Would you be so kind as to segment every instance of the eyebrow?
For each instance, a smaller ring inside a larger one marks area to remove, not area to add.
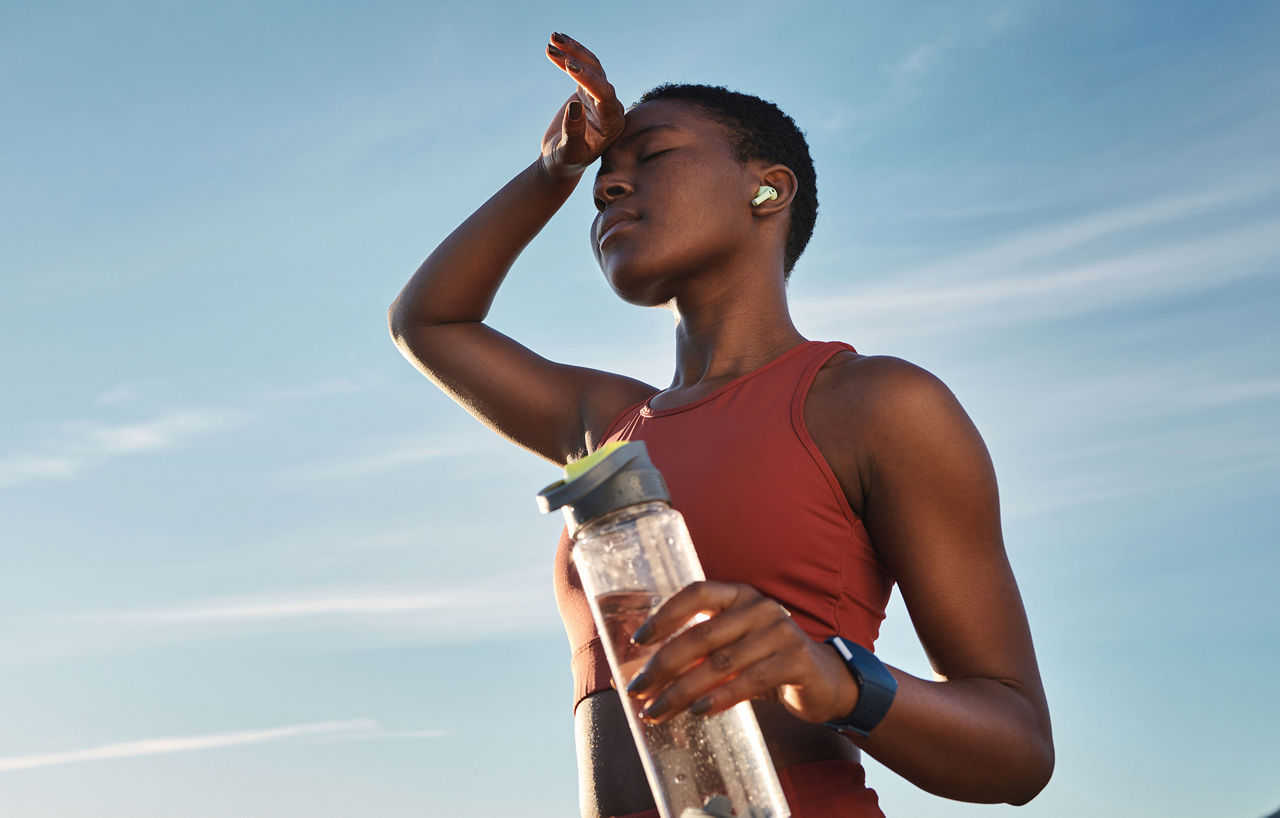
[[[637,130],[622,136],[611,145],[608,150],[611,150],[616,147],[623,147],[644,136],[652,132],[662,130],[681,131],[679,127],[673,124],[660,122],[645,126]],[[599,178],[604,169],[603,155],[600,167],[595,174],[595,178]]]

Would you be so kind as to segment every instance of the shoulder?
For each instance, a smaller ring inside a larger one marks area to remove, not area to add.
[[[937,377],[920,366],[893,356],[867,356],[847,352],[834,355],[816,376],[805,403],[805,421],[811,437],[838,477],[854,510],[862,514],[877,473],[886,461],[913,461],[959,433],[965,439],[977,434],[952,391]]]
[[[846,352],[834,355],[815,377],[807,402],[823,420],[847,426],[853,421],[878,427],[897,426],[905,422],[924,420],[935,414],[949,414],[960,408],[952,392],[940,379],[922,367],[902,359],[890,356],[867,356]]]

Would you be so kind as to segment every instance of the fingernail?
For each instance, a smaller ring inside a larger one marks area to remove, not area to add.
[[[583,111],[582,104],[580,101],[571,101],[568,106],[568,118],[573,121],[576,121],[581,119]]]
[[[571,71],[576,73],[583,71],[580,65],[574,61],[570,60],[566,60],[566,67]]]
[[[712,706],[712,701],[707,697],[697,699],[689,708],[689,712],[694,715],[702,715],[709,711]]]
[[[565,40],[565,35],[558,32],[554,32],[550,35],[553,42],[564,44]]]
[[[645,622],[636,630],[631,639],[633,643],[638,645],[643,644],[652,636],[653,628],[650,623]]]
[[[562,57],[566,56],[565,52],[553,45],[547,44],[547,51],[552,55],[558,57]]]
[[[665,713],[669,708],[669,704],[664,697],[660,697],[645,708],[642,714],[645,718],[655,718]]]
[[[627,692],[633,694],[642,690],[647,687],[650,681],[644,672],[641,672],[627,685]]]

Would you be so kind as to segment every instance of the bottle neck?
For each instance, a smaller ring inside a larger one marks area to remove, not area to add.
[[[664,501],[652,500],[623,507],[587,521],[577,526],[576,530],[571,527],[571,534],[575,541],[587,536],[597,536],[614,528],[626,525],[640,517],[670,510],[670,504]]]

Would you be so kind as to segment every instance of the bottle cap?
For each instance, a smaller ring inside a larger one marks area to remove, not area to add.
[[[542,514],[563,507],[569,534],[574,535],[581,524],[627,506],[653,501],[670,502],[670,496],[660,472],[652,465],[644,441],[612,442],[587,457],[566,466],[565,478],[544,488],[536,497]]]

